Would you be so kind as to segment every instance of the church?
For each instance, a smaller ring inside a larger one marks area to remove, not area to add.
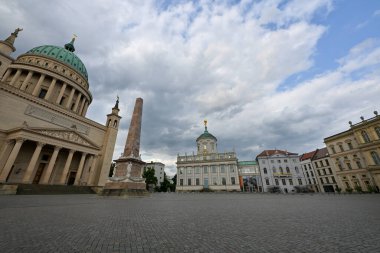
[[[231,152],[219,153],[217,150],[217,138],[207,131],[207,120],[204,121],[205,127],[204,133],[199,136],[196,140],[197,146],[197,154],[177,156],[177,178],[176,191],[202,191],[206,190],[217,191],[240,191],[238,171],[238,161],[235,151]]]
[[[105,125],[98,123],[86,117],[86,112],[93,99],[89,88],[88,74],[85,66],[81,60],[75,53],[74,38],[64,46],[44,45],[35,47],[20,55],[15,59],[10,55],[17,50],[14,45],[17,37],[22,29],[18,28],[4,40],[0,40],[0,183],[44,184],[49,185],[73,185],[104,186],[107,180],[112,158],[120,120],[118,104],[118,99],[115,105],[105,117]]]

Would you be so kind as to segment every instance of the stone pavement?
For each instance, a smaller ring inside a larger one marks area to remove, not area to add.
[[[91,195],[0,196],[0,252],[158,252],[346,252],[380,252],[380,194],[366,195],[325,195],[313,194],[295,195],[224,193],[157,193],[145,198],[132,198],[102,197]]]

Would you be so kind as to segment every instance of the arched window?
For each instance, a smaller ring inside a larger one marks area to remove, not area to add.
[[[109,118],[107,126],[110,126],[111,122],[111,118],[110,120]]]
[[[263,169],[264,174],[267,174],[267,170],[268,169],[264,168]]]
[[[295,166],[295,169],[296,173],[299,173],[299,170],[297,166]]]
[[[283,173],[283,171],[282,167],[279,167],[280,174],[281,173]]]
[[[380,165],[380,158],[377,152],[376,151],[372,151],[371,154],[372,157],[375,164],[376,165]]]
[[[113,126],[116,127],[117,127],[117,120],[115,120]]]
[[[375,127],[375,130],[378,137],[380,140],[380,127]]]
[[[363,130],[361,133],[363,139],[365,143],[369,143],[370,141],[370,139],[366,131]]]
[[[286,172],[289,173],[290,173],[290,171],[289,167],[286,167]]]

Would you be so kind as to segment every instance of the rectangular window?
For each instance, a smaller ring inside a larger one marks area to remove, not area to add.
[[[284,159],[284,163],[287,163],[287,159]]]
[[[311,184],[311,180],[309,178],[308,180],[309,184]]]
[[[328,168],[329,174],[332,174],[332,169],[330,168]]]
[[[353,148],[352,143],[350,142],[348,143],[347,143],[350,150],[354,149]]]
[[[208,167],[207,166],[203,166],[203,170],[205,174],[208,174]]]
[[[318,168],[318,163],[316,161],[315,164],[316,168]]]
[[[216,185],[218,184],[217,179],[217,177],[213,177],[213,184]]]
[[[192,174],[192,169],[191,168],[187,168],[187,172],[188,176],[190,174]]]
[[[320,161],[320,166],[323,167],[323,161]]]
[[[332,177],[332,182],[335,183],[336,183],[336,181],[334,177],[332,175],[331,179]]]
[[[305,164],[304,166],[304,170],[306,171],[307,170],[307,166]]]
[[[326,175],[326,171],[327,170],[323,169],[323,175]]]
[[[229,170],[230,173],[234,173],[235,171],[234,165],[230,165]]]
[[[277,160],[278,163],[281,163],[281,160]]]
[[[311,176],[314,177],[313,171],[310,171]]]
[[[225,169],[225,165],[221,165],[220,168],[220,173],[225,173],[226,172]]]
[[[43,97],[44,99],[47,93],[47,90],[45,89],[41,89],[41,90],[38,97],[43,99]]]
[[[191,178],[188,178],[188,185],[191,185]]]
[[[356,162],[358,169],[361,169],[362,167],[360,161],[356,161]]]
[[[336,151],[333,145],[331,148],[333,154],[337,153],[336,152]]]
[[[266,181],[266,185],[267,185],[271,184],[269,183],[269,179],[267,178],[264,180]]]
[[[212,173],[217,173],[217,168],[214,164],[212,167]]]
[[[349,170],[352,170],[351,164],[350,163],[346,163],[347,166]]]
[[[196,184],[197,186],[200,185],[200,179],[198,178],[196,178]]]
[[[320,178],[321,185],[322,184],[324,184],[323,179],[324,178]]]
[[[319,176],[321,176],[321,174],[320,170],[317,170]]]
[[[222,185],[226,185],[226,178],[224,177],[222,177]]]
[[[329,162],[328,159],[325,159],[325,162],[327,166],[329,166]]]
[[[289,179],[289,185],[293,185],[293,180],[291,179]]]
[[[316,181],[314,177],[313,179],[313,183],[316,184]]]
[[[344,151],[343,147],[340,143],[339,147],[341,152],[345,152]]]
[[[183,174],[184,170],[183,172],[183,168],[179,168],[179,174]]]
[[[183,179],[180,179],[180,186],[183,186]]]
[[[328,183],[329,185],[330,182],[328,177],[325,178],[326,183]]]
[[[309,169],[311,170],[312,168],[311,169],[311,164],[308,164]]]
[[[235,185],[235,177],[231,177],[231,184],[234,185]]]
[[[282,184],[285,185],[286,185],[286,180],[284,179],[282,179]]]
[[[200,167],[195,167],[195,174],[200,174],[201,172],[201,171]]]
[[[300,185],[304,184],[302,183],[302,179],[300,177],[298,180],[299,185]]]
[[[307,172],[306,171],[306,176],[309,177],[309,173]]]
[[[275,184],[278,185],[279,185],[279,183],[278,179],[275,179]]]

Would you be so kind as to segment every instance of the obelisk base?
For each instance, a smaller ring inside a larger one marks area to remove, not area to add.
[[[121,157],[117,160],[115,160],[115,166],[113,176],[109,178],[102,191],[101,195],[106,196],[144,196],[149,194],[146,189],[146,185],[145,180],[142,176],[143,170],[145,163],[138,158],[128,157]]]

